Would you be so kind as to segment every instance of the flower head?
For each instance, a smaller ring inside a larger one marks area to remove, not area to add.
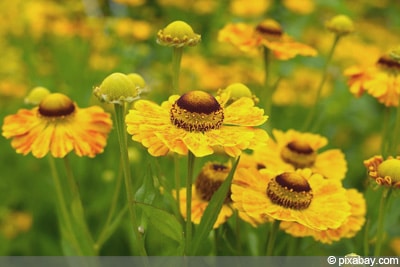
[[[223,29],[221,29],[218,36],[218,40],[222,42],[227,42],[232,44],[244,52],[255,53],[258,49],[258,48],[263,46],[271,50],[275,57],[280,60],[289,60],[297,55],[310,56],[314,56],[317,54],[316,50],[304,44],[296,42],[284,32],[280,24],[274,20],[270,19],[267,19],[255,26],[243,23],[231,24],[226,25]]]
[[[395,157],[389,156],[385,161],[382,156],[375,156],[371,158],[364,161],[364,164],[368,171],[368,175],[375,180],[378,185],[391,186],[396,188],[400,188],[400,156]]]
[[[363,67],[353,66],[345,70],[345,75],[349,77],[348,83],[350,87],[350,91],[357,97],[361,96],[365,92],[376,98],[379,102],[385,105],[386,107],[397,106],[400,93],[400,61],[396,59],[396,48],[378,58],[375,65]]]
[[[257,144],[264,145],[269,135],[263,130],[251,127],[260,125],[268,119],[263,114],[263,110],[254,106],[254,102],[248,98],[242,98],[226,107],[210,94],[202,91],[189,91],[181,96],[175,95],[171,96],[168,101],[163,102],[161,106],[146,100],[140,100],[135,103],[134,107],[126,117],[127,129],[128,133],[132,135],[132,139],[141,143],[148,148],[149,153],[154,156],[162,156],[171,151],[185,156],[189,150],[197,157],[201,157],[212,154],[215,149],[223,148],[226,153],[231,156],[238,156],[243,149],[254,148]]]
[[[162,45],[167,46],[177,47],[190,46],[196,46],[200,41],[202,37],[198,34],[194,33],[192,27],[185,22],[181,21],[174,21],[168,25],[163,29],[159,30],[157,34],[157,42]]]
[[[129,103],[139,98],[139,96],[141,89],[141,84],[144,82],[138,78],[135,74],[131,74],[127,75],[122,73],[112,73],[103,80],[100,86],[96,87],[93,92],[96,97],[101,101],[108,103],[117,104],[121,105],[126,102]]]
[[[354,26],[353,22],[348,16],[344,15],[337,15],[325,23],[326,28],[337,35],[342,36],[347,35],[353,32],[354,32]]]
[[[299,168],[309,168],[315,172],[320,174],[326,178],[328,178],[340,180],[344,178],[347,170],[347,163],[343,153],[338,149],[330,149],[323,152],[318,152],[319,149],[327,145],[328,141],[326,138],[316,134],[299,132],[294,130],[289,130],[285,132],[275,129],[272,130],[275,141],[272,138],[268,140],[268,149],[255,149],[253,155],[257,161],[264,164],[269,169],[277,171],[288,171],[295,170]]]
[[[270,221],[271,218],[283,221],[294,221],[316,230],[325,230],[331,228],[338,228],[347,218],[350,214],[350,206],[347,201],[345,191],[339,182],[335,180],[324,179],[321,175],[313,173],[310,169],[305,169],[278,173],[272,172],[267,169],[262,170],[239,168],[235,174],[233,182],[231,187],[232,193],[231,197],[235,206],[240,208],[256,221]]]
[[[354,189],[347,189],[346,192],[347,200],[351,207],[351,213],[349,217],[339,227],[334,229],[320,230],[315,230],[296,222],[281,221],[280,228],[284,230],[287,233],[292,235],[296,237],[301,237],[312,236],[316,240],[322,243],[330,244],[343,238],[351,238],[355,236],[361,229],[365,222],[366,207],[366,203],[365,199],[361,193]]]
[[[102,152],[106,143],[106,139],[108,134],[111,129],[112,123],[109,114],[105,113],[100,107],[95,106],[83,109],[80,108],[65,95],[58,93],[52,93],[47,96],[40,102],[39,106],[29,110],[23,109],[19,110],[17,114],[7,116],[2,127],[2,135],[8,139],[12,138],[11,146],[18,152],[26,156],[30,151],[36,158],[42,158],[50,151],[53,157],[61,158],[73,150],[79,156],[86,156],[93,157],[97,154]]]
[[[203,167],[192,188],[192,223],[199,224],[206,208],[213,195],[219,188],[228,175],[231,169],[230,164],[222,164],[214,162],[207,162]],[[230,196],[231,192],[229,191],[226,197],[225,201],[214,225],[214,229],[218,227],[226,221],[233,213],[231,206],[230,208],[231,202]],[[182,188],[180,191],[180,210],[184,218],[186,218],[186,188]]]

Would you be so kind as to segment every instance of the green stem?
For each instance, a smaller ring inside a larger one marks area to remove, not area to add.
[[[269,49],[264,47],[263,51],[264,71],[264,87],[262,92],[260,95],[261,99],[265,104],[264,109],[265,107],[265,114],[269,115],[271,118],[272,103],[272,99],[273,91],[271,87],[270,89],[270,80],[271,72],[270,74],[271,57],[271,53]]]
[[[172,80],[173,90],[173,94],[178,94],[179,92],[179,84],[180,70],[181,60],[183,52],[183,47],[175,47],[173,48],[172,67]]]
[[[58,210],[60,227],[62,227],[61,224],[65,225],[65,231],[61,231],[66,234],[65,238],[69,240],[76,250],[77,254],[81,256],[85,255],[81,248],[79,240],[74,233],[74,229],[72,220],[70,214],[68,210],[67,202],[64,194],[62,184],[55,163],[53,156],[48,156],[49,163],[51,171],[51,175],[55,189],[57,205]]]
[[[80,236],[79,240],[82,247],[87,255],[96,255],[96,251],[94,247],[93,240],[88,226],[85,218],[84,211],[79,190],[73,173],[69,159],[67,154],[63,159],[67,180],[68,186],[67,190],[72,208],[72,219],[71,219],[75,226],[75,235]]]
[[[365,224],[364,230],[363,243],[363,255],[368,256],[370,251],[369,250],[369,242],[370,224],[370,220],[367,220]]]
[[[335,35],[335,37],[329,52],[324,66],[322,72],[322,76],[319,84],[317,88],[317,92],[315,97],[314,104],[310,112],[309,113],[304,125],[303,130],[305,131],[309,131],[311,127],[312,122],[315,118],[316,113],[318,108],[319,101],[321,96],[323,87],[326,81],[328,74],[327,70],[333,56],[335,50],[339,41],[341,36],[339,35]]]
[[[122,181],[122,172],[119,172],[118,174],[116,183],[115,188],[111,202],[111,204],[106,220],[105,224],[100,233],[95,245],[96,250],[99,251],[101,247],[104,243],[106,241],[108,229],[110,227],[117,205],[121,187]]]
[[[384,188],[382,194],[380,202],[378,219],[377,226],[377,232],[376,243],[374,252],[374,256],[379,257],[381,253],[381,250],[383,242],[385,230],[385,224],[384,226],[386,211],[387,213],[387,208],[390,196],[391,190],[391,188]]]
[[[186,238],[185,247],[185,251],[186,255],[189,255],[192,237],[192,229],[191,212],[192,188],[193,176],[195,157],[191,151],[189,149],[188,158],[188,173],[186,183],[186,232],[185,236]]]
[[[236,255],[242,255],[241,236],[241,220],[240,218],[237,210],[235,210],[235,226],[236,240],[236,249],[238,254]]]
[[[394,129],[392,139],[392,143],[390,147],[391,148],[390,153],[389,155],[396,156],[399,143],[400,127],[400,97],[399,99],[399,103],[397,107],[396,116],[395,128]]]
[[[177,208],[180,215],[181,210],[180,209],[180,189],[181,183],[179,171],[180,170],[179,165],[179,156],[178,154],[174,154],[174,168],[175,184],[176,196],[177,202],[176,200],[177,206]]]
[[[114,106],[116,117],[116,127],[120,146],[120,150],[122,162],[126,192],[129,210],[130,215],[134,234],[138,248],[140,256],[145,256],[147,255],[142,238],[138,230],[138,222],[135,210],[135,205],[136,207],[132,185],[129,161],[127,141],[127,135],[125,129],[125,109],[123,105],[115,104]]]
[[[273,254],[274,247],[276,238],[277,237],[277,233],[279,228],[279,221],[277,220],[273,220],[275,221],[271,224],[271,228],[270,231],[267,245],[266,256],[272,256]]]
[[[385,108],[384,113],[383,120],[382,133],[381,137],[382,135],[381,147],[382,155],[385,159],[389,154],[390,146],[390,139],[389,132],[391,132],[391,127],[389,127],[390,123],[390,114],[391,116],[390,108]]]

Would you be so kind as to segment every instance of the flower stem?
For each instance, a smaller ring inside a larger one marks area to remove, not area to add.
[[[177,208],[180,215],[180,213],[180,192],[180,185],[181,183],[179,171],[180,170],[179,165],[179,156],[178,154],[174,154],[174,175],[175,181],[176,199],[179,200],[175,202],[177,202]]]
[[[80,237],[79,239],[82,245],[87,247],[85,251],[91,255],[95,255],[96,251],[94,247],[93,240],[84,215],[84,211],[79,190],[73,173],[69,159],[67,154],[63,159],[65,169],[69,188],[68,194],[70,199],[72,214],[71,213],[73,223],[76,227],[75,229],[76,233],[74,233]]]
[[[69,243],[73,246],[75,250],[73,253],[82,256],[86,256],[82,248],[80,241],[77,237],[74,232],[73,222],[69,212],[67,202],[61,181],[55,164],[54,157],[48,156],[49,163],[51,171],[51,175],[55,189],[56,197],[56,204],[58,209],[59,221],[61,229],[61,233],[65,239],[69,241]]]
[[[188,157],[188,173],[186,183],[186,231],[185,238],[186,236],[185,249],[185,254],[188,255],[190,250],[192,235],[192,228],[191,211],[192,189],[193,175],[195,158],[194,154],[190,151],[189,150]]]
[[[377,232],[376,243],[374,252],[374,256],[378,257],[381,253],[381,251],[385,229],[384,223],[385,217],[387,210],[388,205],[391,191],[391,188],[384,188],[382,194],[380,202],[378,219],[377,226]]]
[[[271,225],[271,227],[268,240],[267,247],[266,256],[271,256],[273,255],[273,251],[277,234],[279,226],[279,222],[278,220],[274,220],[274,221]]]
[[[180,68],[182,55],[183,51],[183,47],[175,47],[173,48],[172,65],[172,80],[173,90],[173,94],[178,94],[179,92],[179,86]]]
[[[137,246],[140,256],[145,256],[147,255],[142,238],[138,230],[138,222],[135,209],[136,204],[135,203],[130,171],[128,151],[127,141],[127,137],[125,129],[125,125],[124,121],[125,115],[125,110],[124,105],[115,104],[114,106],[116,117],[116,127],[120,146],[120,150],[122,163],[122,167],[124,174],[124,178],[126,191],[129,210],[130,215]]]
[[[121,187],[122,181],[122,173],[123,172],[119,171],[113,195],[111,202],[110,208],[107,216],[106,221],[104,226],[100,232],[99,236],[95,244],[95,246],[96,250],[100,250],[101,247],[105,241],[107,237],[108,228],[110,227],[117,205]]]
[[[382,131],[381,146],[382,156],[386,158],[389,154],[391,140],[389,134],[389,132],[393,132],[391,131],[390,122],[391,112],[390,108],[385,108],[384,113],[383,120],[382,125],[383,123]]]
[[[389,155],[396,156],[399,143],[400,127],[400,100],[399,98],[399,103],[397,107],[395,127],[393,132],[392,143],[390,147],[391,148],[390,151]]]
[[[269,49],[264,47],[263,51],[264,71],[264,86],[263,90],[261,94],[262,100],[265,104],[264,109],[265,107],[265,114],[271,115],[272,106],[272,102],[273,88],[270,88],[270,80],[271,72],[270,74],[271,57],[271,53]]]
[[[318,105],[322,92],[323,87],[326,81],[328,72],[327,71],[336,48],[341,36],[339,35],[335,35],[335,37],[327,57],[326,61],[322,70],[322,76],[319,84],[317,88],[317,92],[315,97],[314,104],[310,112],[309,113],[304,125],[303,128],[304,131],[308,131],[311,130],[311,126],[317,111]]]

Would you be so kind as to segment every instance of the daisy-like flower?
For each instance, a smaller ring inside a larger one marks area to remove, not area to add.
[[[295,222],[282,221],[279,227],[287,233],[292,235],[296,237],[302,237],[311,236],[317,241],[328,244],[338,241],[343,238],[351,238],[355,236],[361,229],[365,222],[366,207],[366,203],[365,199],[361,193],[354,189],[347,189],[346,192],[347,199],[351,207],[351,214],[344,223],[335,229],[320,230],[315,230],[307,227],[299,223]]]
[[[345,70],[344,73],[348,78],[348,84],[350,87],[350,92],[357,97],[360,97],[365,91],[387,107],[398,106],[398,102],[400,94],[400,61],[389,53],[382,56],[378,59],[375,65],[363,67],[355,66],[350,67]]]
[[[208,162],[203,167],[197,178],[195,183],[192,187],[191,217],[192,223],[199,224],[206,208],[213,195],[218,189],[227,177],[231,169],[231,167],[227,164],[223,164],[212,162]],[[229,190],[221,210],[213,227],[217,228],[231,217],[233,213],[231,206],[230,192]],[[187,206],[186,197],[186,188],[182,188],[179,195],[180,209],[182,215],[186,220],[186,210]]]
[[[104,112],[100,107],[94,106],[87,108],[79,108],[70,98],[63,94],[57,93],[52,93],[45,97],[38,106],[30,110],[24,109],[19,110],[16,114],[5,117],[2,129],[2,135],[8,139],[12,139],[11,144],[17,153],[27,155],[30,151],[36,158],[42,158],[50,151],[51,155],[57,158],[61,158],[65,156],[73,150],[79,156],[86,156],[93,157],[97,154],[103,152],[107,137],[112,127],[112,122],[109,114]]]
[[[389,156],[385,161],[382,156],[375,156],[371,158],[364,161],[364,164],[368,171],[368,175],[375,180],[378,185],[386,186],[390,186],[396,188],[400,188],[400,156],[395,157]]]
[[[326,178],[340,180],[344,178],[347,171],[347,164],[343,152],[338,149],[330,149],[320,153],[317,153],[319,149],[327,145],[328,141],[325,137],[316,134],[299,132],[294,130],[289,130],[285,132],[275,129],[272,131],[275,141],[271,137],[268,141],[268,149],[258,148],[254,150],[253,156],[256,158],[257,162],[263,163],[268,169],[275,171],[288,171],[295,170],[299,168],[310,168],[312,171],[320,174]]]
[[[270,50],[271,50],[275,57],[280,60],[288,60],[298,55],[307,56],[314,56],[318,53],[315,49],[309,46],[295,41],[288,35],[284,31],[279,23],[271,19],[266,19],[255,27],[251,25],[243,23],[229,24],[219,31],[218,41],[230,43],[243,52],[255,53],[258,49],[260,47],[264,46]]]
[[[157,34],[157,41],[160,45],[176,47],[193,46],[197,45],[201,40],[201,35],[195,33],[190,25],[183,21],[174,21],[168,25],[163,29],[159,30]]]
[[[160,106],[148,100],[141,100],[137,101],[126,117],[127,130],[134,140],[142,143],[147,148],[149,153],[154,156],[162,156],[171,151],[185,156],[189,150],[197,157],[213,154],[216,149],[223,149],[228,155],[234,157],[240,155],[242,150],[255,147],[259,144],[265,146],[268,135],[264,130],[253,128],[264,123],[268,117],[263,115],[263,110],[254,106],[254,102],[249,98],[241,98],[226,107],[210,94],[202,91],[189,91],[181,96],[177,95],[172,96]]]
[[[243,210],[250,217],[257,221],[269,221],[272,219],[297,222],[310,228],[318,230],[334,229],[343,224],[350,214],[350,206],[348,203],[345,191],[339,181],[330,179],[325,179],[319,174],[314,173],[309,169],[300,169],[296,171],[283,172],[278,174],[267,169],[261,170],[241,168],[236,171],[233,182],[231,187],[232,193],[231,197],[235,207]]]

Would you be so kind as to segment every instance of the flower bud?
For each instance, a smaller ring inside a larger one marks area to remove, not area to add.
[[[161,30],[157,34],[157,41],[160,45],[177,47],[192,46],[196,46],[200,41],[202,37],[198,34],[194,33],[192,27],[185,22],[181,21],[174,21]]]
[[[118,104],[122,105],[125,102],[129,103],[139,98],[139,86],[134,83],[133,79],[122,73],[112,73],[104,79],[100,86],[96,87],[93,92],[96,97],[101,101],[114,104]]]
[[[336,34],[340,36],[348,35],[349,34],[355,31],[353,22],[348,16],[344,15],[338,15],[327,21],[325,25],[327,29]]]
[[[24,100],[25,104],[33,105],[35,106],[39,104],[46,96],[50,94],[50,92],[47,88],[39,86],[34,88],[29,92],[29,93]]]

